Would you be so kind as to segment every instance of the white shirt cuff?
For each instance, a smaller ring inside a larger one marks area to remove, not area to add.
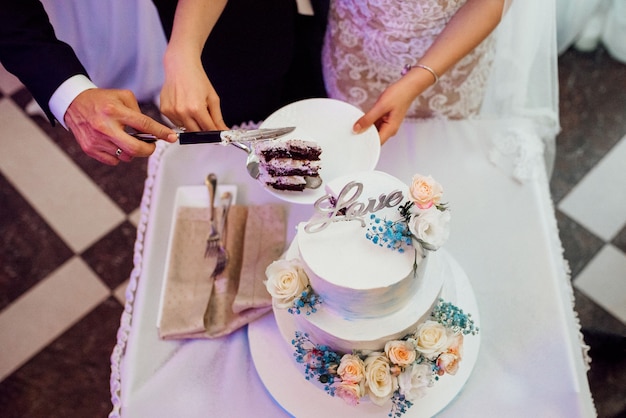
[[[90,80],[85,75],[79,74],[69,78],[58,87],[51,97],[48,104],[51,112],[62,126],[67,129],[64,120],[64,116],[69,106],[79,94],[86,90],[98,87]]]
[[[302,15],[311,16],[315,15],[310,0],[296,0],[298,13]]]

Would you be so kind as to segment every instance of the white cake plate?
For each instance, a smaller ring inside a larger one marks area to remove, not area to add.
[[[295,349],[282,336],[278,328],[274,314],[271,313],[248,325],[248,332],[251,354],[258,373],[269,393],[285,411],[296,417],[311,416],[313,411],[315,416],[335,416],[361,418],[387,418],[391,408],[391,401],[381,407],[374,404],[365,399],[358,406],[351,406],[338,397],[333,397],[324,391],[320,383],[304,379],[304,364],[297,363],[293,355]],[[470,335],[464,338],[464,353],[457,374],[453,376],[444,375],[431,387],[423,398],[416,400],[403,416],[407,418],[431,417],[440,412],[457,396],[469,378],[476,362],[480,345],[480,333],[474,336]],[[478,308],[473,290],[466,274],[453,257],[446,253],[445,257],[449,259],[452,274],[449,281],[444,286],[442,296],[446,301],[450,301],[467,313],[471,313],[476,325],[480,327]]]

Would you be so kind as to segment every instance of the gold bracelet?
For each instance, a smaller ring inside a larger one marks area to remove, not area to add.
[[[435,71],[431,68],[425,65],[419,64],[417,64],[413,66],[406,64],[401,73],[402,77],[403,76],[409,72],[412,68],[421,68],[430,72],[433,77],[434,77],[434,81],[433,85],[438,83],[437,82],[439,81],[439,77]]]

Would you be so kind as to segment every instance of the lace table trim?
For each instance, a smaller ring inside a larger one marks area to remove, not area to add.
[[[111,400],[113,408],[108,418],[121,418],[121,361],[126,349],[127,343],[131,329],[133,307],[138,280],[141,274],[143,263],[144,238],[147,227],[152,199],[155,180],[163,154],[170,144],[163,141],[158,141],[156,149],[149,161],[148,167],[140,209],[140,219],[137,228],[137,235],[134,247],[133,268],[125,294],[125,304],[117,334],[117,341],[111,356],[111,369],[110,386]]]

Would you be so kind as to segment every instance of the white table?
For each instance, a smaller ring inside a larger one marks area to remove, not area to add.
[[[464,389],[439,415],[444,417],[481,416],[587,417],[596,415],[586,376],[587,364],[578,321],[573,306],[567,265],[563,257],[547,181],[531,127],[521,120],[432,122],[420,124],[407,124],[400,133],[383,147],[378,167],[408,182],[414,172],[432,174],[443,186],[453,214],[451,238],[446,247],[469,275],[480,309],[482,343],[475,369]],[[175,192],[178,186],[201,184],[208,171],[217,171],[223,184],[238,184],[240,200],[250,202],[270,202],[276,200],[245,174],[244,154],[231,148],[215,146],[175,146],[159,147],[151,160],[143,203],[133,270],[117,346],[113,354],[112,390],[115,416],[121,408],[123,417],[266,417],[288,416],[266,391],[256,372],[249,353],[245,327],[226,338],[213,340],[163,341],[157,337],[156,321]],[[513,159],[494,152],[494,142],[501,151],[517,151],[517,166],[527,178],[521,181],[513,177]],[[291,227],[311,213],[307,206],[290,207],[289,222]],[[515,140],[526,136],[523,147]],[[381,418],[389,412],[381,408]]]

